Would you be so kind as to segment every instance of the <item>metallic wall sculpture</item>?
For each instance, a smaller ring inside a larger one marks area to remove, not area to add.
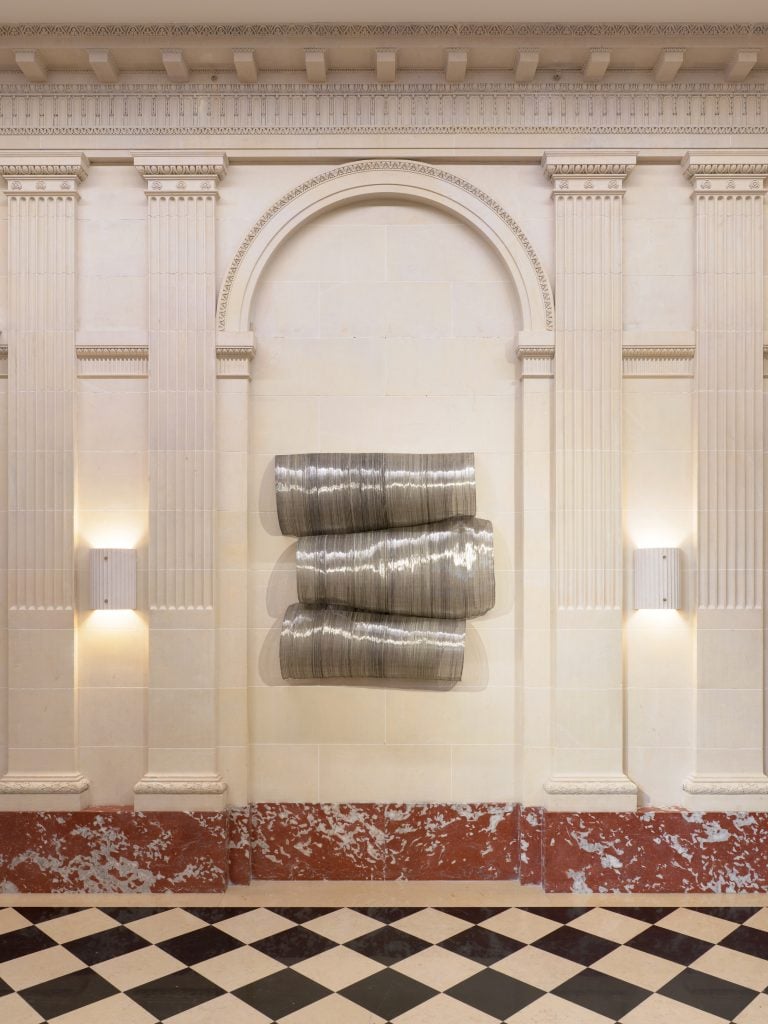
[[[428,525],[369,532],[304,537],[299,540],[296,558],[299,601],[310,605],[323,604],[396,614],[454,618],[471,618],[484,614],[493,607],[495,595],[492,523],[479,519],[454,519]]]
[[[278,517],[282,533],[300,537],[297,552],[298,602],[286,611],[280,638],[280,672],[285,679],[377,678],[457,682],[462,676],[467,618],[483,614],[493,607],[495,594],[492,523],[474,517],[476,507],[474,454],[328,454],[278,455],[275,466]]]
[[[438,619],[386,615],[328,607],[322,608],[293,604],[286,611],[280,638],[280,663],[282,677],[286,679],[336,678],[426,679],[438,682],[458,682],[463,669],[466,623],[461,619]]]
[[[281,455],[274,460],[278,518],[282,533],[297,536],[326,533],[344,533],[429,523],[459,516],[475,516],[475,456],[469,453],[453,454],[326,454]]]

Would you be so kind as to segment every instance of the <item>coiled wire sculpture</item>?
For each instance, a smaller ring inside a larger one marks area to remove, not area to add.
[[[282,677],[286,679],[333,678],[429,679],[438,682],[455,682],[461,679],[464,657],[466,622],[460,619],[437,619],[387,615],[328,607],[310,607],[294,603],[286,610],[280,640],[280,663]]]
[[[278,518],[282,533],[298,536],[297,565],[299,603],[288,607],[280,636],[280,672],[285,679],[374,678],[457,682],[462,675],[467,618],[486,613],[494,604],[493,528],[489,521],[476,518],[474,455],[470,454],[333,454],[280,455],[275,461]]]
[[[474,454],[437,454],[327,453],[276,456],[275,475],[278,519],[281,533],[300,537],[313,534],[354,532],[428,523],[459,516],[474,516],[476,511]]]
[[[471,618],[484,614],[493,607],[495,595],[492,523],[479,519],[456,519],[428,525],[370,532],[302,537],[299,541],[296,558],[299,601],[309,604],[328,604],[364,610],[439,618]]]

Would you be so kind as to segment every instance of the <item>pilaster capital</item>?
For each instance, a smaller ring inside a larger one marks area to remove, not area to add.
[[[134,165],[147,182],[146,194],[150,196],[155,195],[216,195],[219,182],[223,179],[228,168],[228,161],[225,153],[189,153],[183,152],[167,154],[143,154],[134,156]]]
[[[620,150],[582,151],[560,151],[546,152],[542,159],[542,166],[548,178],[552,181],[554,194],[623,194],[623,181],[636,164],[636,154],[631,151]]]
[[[51,154],[29,153],[27,154],[6,154],[0,157],[0,175],[7,179],[6,195],[52,195],[77,196],[80,183],[86,179],[90,163],[84,154]]]
[[[768,174],[768,151],[754,150],[733,150],[729,151],[698,151],[685,153],[682,163],[683,172],[693,185],[694,194],[707,195],[715,194],[728,195],[759,194],[765,191],[765,178]]]

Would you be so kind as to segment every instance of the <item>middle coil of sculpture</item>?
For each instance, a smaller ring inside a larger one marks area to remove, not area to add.
[[[473,454],[408,456],[310,454],[278,457],[276,464],[278,516],[282,531],[300,533],[296,559],[299,602],[286,611],[280,638],[280,672],[285,679],[370,678],[457,682],[462,676],[467,618],[484,614],[493,607],[495,596],[492,523],[471,517],[476,503]],[[374,467],[374,490],[383,496],[376,512],[360,517],[349,513],[367,501]],[[379,519],[420,524],[375,530],[363,528]],[[330,469],[334,501],[322,509],[324,481]],[[320,522],[327,532],[307,533],[308,524]],[[338,520],[328,514],[333,505],[339,510]],[[386,497],[393,486],[395,499]],[[401,477],[389,472],[395,466]]]

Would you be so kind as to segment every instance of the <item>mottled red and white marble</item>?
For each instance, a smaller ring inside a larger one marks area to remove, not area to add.
[[[383,878],[385,835],[384,831],[385,805],[364,804],[270,803],[253,805],[251,811],[252,868],[254,879],[289,880],[367,880]]]
[[[228,812],[228,875],[229,883],[233,885],[249,885],[252,875],[251,855],[252,849],[250,831],[250,807],[229,807]]]
[[[503,880],[517,878],[519,866],[519,804],[407,804],[386,806],[386,843],[385,878],[420,880]]]
[[[542,807],[523,807],[520,811],[520,819],[519,842],[520,856],[519,879],[521,884],[530,885],[541,885],[543,877],[543,846],[542,842],[545,817],[547,812]]]
[[[505,879],[518,877],[518,852],[519,806],[514,804],[339,804],[254,804],[251,817],[253,878],[258,879],[292,880],[391,879]]]
[[[547,892],[653,892],[708,892],[725,893],[768,891],[768,813],[702,813],[680,810],[647,809],[634,813],[547,813],[544,828],[544,887]]]
[[[227,816],[225,812],[136,812],[129,808],[64,812],[0,812],[0,892],[108,893],[129,892],[221,892],[227,887]]]

